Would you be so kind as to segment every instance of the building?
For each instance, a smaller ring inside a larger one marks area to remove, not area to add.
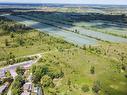
[[[21,95],[31,95],[32,87],[32,83],[30,82],[28,82],[24,84],[23,87],[23,93],[22,91]]]
[[[20,94],[22,95],[31,95],[30,92],[25,91]]]
[[[26,91],[31,92],[32,90],[32,83],[28,82],[23,85],[23,90]]]

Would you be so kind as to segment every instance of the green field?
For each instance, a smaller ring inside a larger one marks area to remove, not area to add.
[[[7,56],[10,52],[14,54],[14,56],[19,57],[19,56],[23,56],[32,54],[41,53],[48,51],[55,50],[66,49],[70,49],[68,48],[75,47],[73,45],[68,43],[60,38],[55,38],[51,36],[50,36],[47,34],[39,32],[36,30],[29,28],[25,30],[24,28],[27,28],[23,25],[17,24],[13,21],[9,21],[5,18],[7,21],[4,21],[4,23],[2,24],[1,25],[0,38],[0,59],[1,61],[5,60]],[[1,18],[1,23],[3,22],[2,18],[3,19],[5,17],[2,17]],[[10,31],[11,28],[16,29]],[[10,27],[6,29],[6,26]]]
[[[93,83],[98,80],[101,84],[101,90],[99,91],[99,95],[126,95],[127,93],[126,89],[127,87],[127,78],[125,77],[126,73],[126,72],[116,66],[120,66],[121,63],[119,61],[115,55],[115,52],[110,53],[112,52],[111,51],[117,50],[119,51],[117,52],[122,52],[118,50],[120,49],[120,48],[115,45],[117,44],[111,44],[103,43],[105,46],[105,48],[109,46],[114,49],[109,49],[109,50],[105,56],[105,52],[107,51],[103,51],[104,49],[102,46],[101,51],[99,54],[96,50],[94,46],[94,48],[95,50],[88,48],[86,50],[78,49],[80,48],[67,50],[64,51],[51,53],[45,54],[43,59],[37,64],[37,67],[46,65],[49,67],[55,67],[58,69],[62,69],[63,73],[64,71],[64,76],[61,78],[54,78],[53,80],[55,84],[55,87],[51,88],[52,87],[48,87],[44,88],[44,93],[45,91],[46,95],[55,95],[52,93],[55,93],[59,95],[92,95],[96,94],[92,91]],[[88,85],[90,90],[89,91],[84,93],[81,88],[82,88],[83,85]],[[95,68],[95,74],[91,74],[90,71],[91,66],[94,66]],[[118,44],[122,47],[125,45]],[[70,85],[68,85],[68,81],[70,81]],[[96,47],[96,48],[100,50],[99,47]]]
[[[27,76],[28,76],[31,71],[32,73],[32,81],[34,85],[41,85],[42,88],[45,94],[43,95],[127,95],[127,89],[126,91],[127,85],[127,44],[125,43],[114,43],[110,42],[98,41],[98,44],[93,46],[91,45],[84,45],[83,47],[79,47],[71,43],[66,42],[62,38],[58,37],[54,37],[49,35],[44,32],[40,32],[34,29],[24,26],[26,25],[19,24],[14,21],[8,19],[4,17],[0,17],[0,67],[3,62],[3,61],[7,61],[13,58],[17,58],[34,54],[42,54],[42,58],[35,64],[30,68],[30,71]],[[92,29],[89,30],[98,29],[97,31],[102,32],[104,32],[108,30],[101,29],[104,30],[102,31],[96,27],[97,28],[92,28],[91,27],[88,23],[86,23],[85,22],[86,28],[90,28]],[[112,28],[108,28],[111,33],[113,33],[112,29],[120,35],[116,36],[124,36],[120,33],[119,33]],[[83,24],[78,22],[77,25],[82,25]],[[64,8],[63,11],[61,9],[60,12],[65,12]],[[4,66],[9,65],[11,64],[4,64]],[[69,11],[73,12],[72,8]],[[19,91],[23,91],[20,88]],[[15,87],[14,84],[13,87]],[[65,21],[60,21],[63,22]]]

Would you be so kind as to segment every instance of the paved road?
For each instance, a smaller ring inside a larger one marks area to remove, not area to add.
[[[0,95],[2,94],[2,93],[8,85],[8,83],[6,83],[1,86],[0,87]]]
[[[0,69],[0,72],[3,72],[10,71],[10,72],[14,79],[14,77],[18,75],[17,74],[15,71],[16,68],[20,66],[27,68],[31,66],[31,65],[35,63],[41,58],[41,54],[36,54],[34,55],[29,55],[29,57],[33,56],[37,56],[39,57],[35,60],[32,60],[18,63],[14,64],[15,65],[10,65]]]
[[[29,61],[24,62],[13,64],[15,65],[10,65],[5,67],[1,69],[0,68],[0,72],[1,72],[5,71],[3,72],[10,71],[11,75],[14,77],[17,75],[15,71],[16,68],[20,66],[24,66],[22,67],[26,66],[33,65],[31,64],[35,61],[31,60]]]

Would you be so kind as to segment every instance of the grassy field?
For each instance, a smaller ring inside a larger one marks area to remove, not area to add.
[[[47,34],[36,31],[38,30],[31,29],[25,30],[21,28],[16,30],[16,33],[15,31],[11,31],[6,29],[6,30],[1,27],[6,26],[6,22],[7,24],[8,25],[13,27],[11,28],[16,28],[15,24],[16,25],[19,25],[14,22],[15,21],[11,21],[9,22],[8,20],[3,23],[5,24],[1,24],[0,39],[0,60],[2,60],[6,59],[6,57],[10,52],[14,54],[16,57],[19,56],[23,56],[33,54],[40,53],[52,50],[68,49],[69,48],[74,47],[73,45],[68,43],[60,38],[55,38],[51,36],[50,36]],[[2,20],[1,21],[2,23]]]
[[[0,61],[7,60],[8,55],[10,59],[10,54],[16,57],[17,57],[34,54],[39,53],[44,53],[42,58],[40,59],[38,63],[37,63],[31,67],[31,71],[33,74],[33,81],[36,83],[41,84],[42,87],[44,91],[45,95],[99,95],[127,95],[127,90],[126,92],[127,84],[127,44],[125,43],[119,43],[101,42],[100,40],[96,46],[83,46],[83,48],[74,46],[73,44],[67,42],[60,38],[56,38],[49,35],[27,27],[23,25],[22,25],[3,17],[0,17]],[[72,11],[70,8],[69,12]]]
[[[126,95],[127,93],[126,89],[127,87],[127,79],[125,76],[127,73],[127,72],[120,69],[116,66],[121,65],[120,60],[118,60],[114,50],[117,50],[119,53],[123,51],[121,48],[125,46],[127,47],[126,43],[125,45],[121,44],[113,44],[103,43],[103,45],[101,45],[98,47],[87,48],[86,50],[80,49],[79,48],[75,49],[58,52],[50,53],[45,54],[44,57],[37,65],[46,65],[46,64],[50,67],[55,67],[62,70],[64,73],[64,77],[55,79],[53,79],[55,86],[54,88],[49,87],[45,87],[44,90],[45,94],[48,95],[55,95],[52,93],[56,93],[58,95],[93,95],[95,94],[92,90],[93,85],[96,80],[100,81],[101,85],[101,90],[99,91],[99,95]],[[81,88],[82,88],[83,85],[88,85],[90,90],[87,92],[83,92]],[[95,74],[91,74],[90,72],[91,66],[94,66],[95,68]],[[92,49],[93,48],[97,48],[102,51],[100,52],[102,53],[97,53],[97,51]],[[110,48],[106,55],[105,53],[107,51],[103,51],[110,47]],[[127,51],[123,52],[126,53],[127,53]],[[68,83],[69,80],[69,85]]]

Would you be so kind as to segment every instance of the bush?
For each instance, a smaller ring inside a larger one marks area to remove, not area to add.
[[[12,84],[11,89],[12,95],[20,95],[21,93],[21,88],[25,82],[24,78],[20,75],[18,75],[17,77],[16,75],[14,82]]]
[[[88,92],[89,90],[89,86],[87,85],[83,85],[81,89],[82,89],[83,92]]]
[[[14,38],[14,33],[12,31],[10,34],[11,39],[12,38]]]
[[[5,39],[5,46],[9,46],[9,42],[8,39]]]
[[[43,76],[41,79],[41,83],[43,86],[44,87],[53,87],[54,85],[53,80],[47,75]]]
[[[93,66],[91,66],[90,71],[91,74],[94,74],[95,72],[95,67]]]
[[[23,75],[25,71],[26,70],[22,67],[18,67],[17,66],[16,71],[18,75]]]
[[[4,74],[6,74],[6,77],[11,77],[11,73],[8,71]]]
[[[49,75],[52,79],[57,78],[63,77],[64,75],[64,74],[61,69],[60,71],[58,68],[53,67],[51,68],[47,68],[49,69],[47,75]]]
[[[41,77],[45,76],[43,75],[47,75],[51,78],[54,79],[55,78],[59,78],[64,76],[64,73],[62,72],[63,71],[55,67],[54,66],[50,67],[47,65],[33,65],[31,69],[31,70],[33,74],[33,81],[34,83],[38,83],[40,81]]]
[[[92,90],[96,93],[97,93],[101,90],[101,86],[100,81],[95,81],[93,85]]]

